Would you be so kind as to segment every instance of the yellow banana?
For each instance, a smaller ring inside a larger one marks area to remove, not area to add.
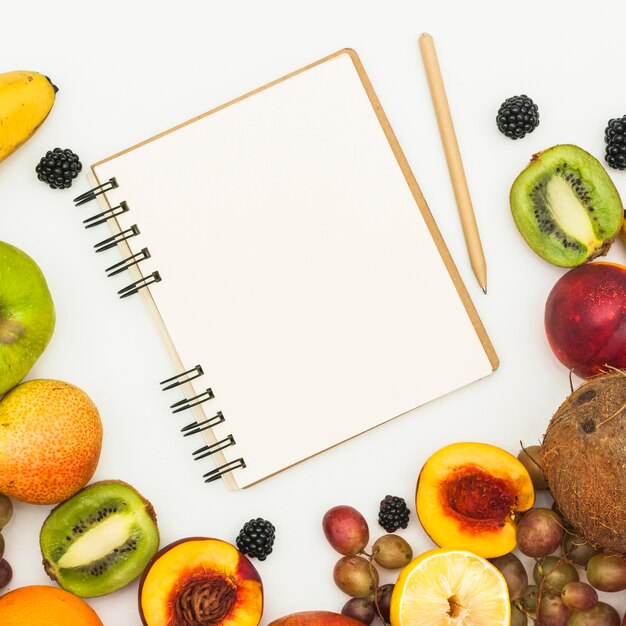
[[[39,73],[27,71],[15,71],[0,74],[0,162],[30,138],[47,117],[54,103],[57,89],[47,77]]]

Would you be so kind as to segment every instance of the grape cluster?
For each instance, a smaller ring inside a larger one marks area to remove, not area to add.
[[[380,537],[371,545],[370,552],[366,551],[370,538],[369,526],[361,513],[352,507],[345,505],[338,505],[327,511],[322,520],[323,531],[330,545],[339,553],[343,555],[335,564],[333,575],[336,585],[345,593],[351,597],[343,607],[341,613],[365,624],[370,624],[377,618],[386,624],[390,624],[390,605],[394,584],[379,585],[379,573],[377,566],[386,570],[397,570],[408,564],[413,559],[413,553],[409,544],[400,536],[393,534],[387,534]],[[394,508],[401,499],[394,498]],[[401,515],[408,517],[408,510]],[[405,522],[398,526],[394,525],[394,531]]]
[[[12,569],[9,563],[3,558],[5,546],[4,538],[0,532],[0,588],[0,589],[8,585],[12,578]],[[11,501],[6,495],[0,493],[0,531],[5,527],[12,517],[13,509]]]
[[[512,553],[490,560],[501,572],[506,580],[511,601],[511,626],[526,626],[530,621],[537,626],[583,626],[591,624],[595,626],[618,626],[622,623],[619,614],[612,606],[599,600],[597,591],[608,592],[626,591],[626,556],[599,552],[570,528],[555,507],[551,509],[538,507],[526,512],[517,525],[517,546],[521,553],[534,559],[533,584],[529,584],[529,577],[520,559]],[[528,468],[536,490],[543,490],[547,488],[541,473],[537,471],[541,450],[539,446],[532,446],[523,450],[518,457]],[[586,582],[580,579],[583,569],[586,575]]]

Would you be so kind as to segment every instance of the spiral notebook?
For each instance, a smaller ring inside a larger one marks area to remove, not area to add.
[[[193,457],[211,464],[203,478],[208,482],[223,477],[229,489],[246,487],[492,372],[498,364],[496,355],[355,51],[345,49],[91,166],[94,188],[75,200],[78,206],[98,198],[100,212],[85,219],[85,227],[109,225],[112,232],[94,247],[111,261],[106,273],[114,277],[121,299],[140,294],[172,359],[173,369],[160,384],[173,412],[180,415],[182,434],[205,437]],[[428,421],[427,410],[407,418]]]

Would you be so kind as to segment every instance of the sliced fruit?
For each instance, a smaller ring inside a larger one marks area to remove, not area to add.
[[[144,573],[139,590],[139,611],[144,626],[170,626],[188,624],[219,626],[258,626],[263,610],[263,590],[261,578],[249,559],[230,544],[218,539],[198,537],[184,539],[169,545],[158,553]]]
[[[520,174],[513,184],[510,195],[511,210],[518,229],[531,248],[540,256],[551,263],[564,267],[578,266],[606,253],[621,228],[624,210],[618,192],[601,163],[589,153],[576,146],[564,144],[556,146],[534,155],[526,169]]]
[[[443,625],[474,626],[509,626],[511,610],[506,581],[500,572],[488,561],[468,551],[437,549],[425,553],[416,558],[403,569],[395,585],[391,601],[391,626]]]
[[[75,496],[53,509],[43,525],[40,536],[40,544],[46,572],[65,589],[80,597],[91,597],[105,595],[123,587],[139,576],[159,548],[159,536],[155,514],[151,504],[129,485],[120,481],[102,481],[89,486],[79,492]]]
[[[509,453],[490,444],[462,442],[449,445],[439,450],[427,460],[420,473],[417,487],[416,506],[419,519],[426,532],[437,545],[445,548],[470,550],[483,557],[490,558],[501,556],[513,550],[516,544],[516,517],[518,513],[530,509],[534,502],[534,491],[531,479],[523,464]]]

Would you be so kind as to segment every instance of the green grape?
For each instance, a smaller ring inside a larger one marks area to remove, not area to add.
[[[571,582],[575,582],[579,580],[578,572],[574,566],[568,563],[562,561],[557,557],[544,557],[536,562],[533,571],[533,576],[537,585],[543,582],[544,588],[554,592],[560,593],[565,585]]]
[[[618,613],[614,608],[607,604],[599,601],[593,608],[583,611],[572,611],[567,626],[620,626],[620,618]]]
[[[0,494],[0,529],[2,529],[10,520],[12,516],[13,508],[11,500],[4,494]]]

